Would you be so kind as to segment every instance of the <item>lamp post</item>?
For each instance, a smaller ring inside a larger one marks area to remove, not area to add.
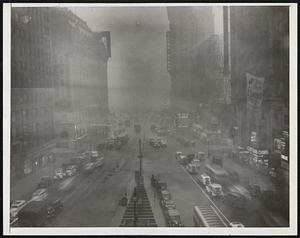
[[[207,146],[208,150],[207,155],[208,153],[208,159],[210,155],[209,154],[210,150],[209,149],[209,144],[210,142],[208,138],[207,141]]]

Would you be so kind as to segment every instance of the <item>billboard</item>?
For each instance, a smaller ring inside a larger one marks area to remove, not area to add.
[[[257,77],[249,73],[246,73],[247,87],[247,105],[251,107],[252,108],[260,108],[263,100],[264,81],[265,79],[262,77]]]

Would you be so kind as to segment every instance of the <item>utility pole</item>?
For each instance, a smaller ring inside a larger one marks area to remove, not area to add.
[[[138,157],[140,160],[140,179],[142,176],[142,160],[143,156],[142,151],[142,146],[141,139],[139,139],[139,153]]]

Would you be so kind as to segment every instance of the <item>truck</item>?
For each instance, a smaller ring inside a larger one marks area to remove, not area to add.
[[[208,164],[206,164],[205,168],[206,172],[210,177],[212,181],[213,182],[217,182],[222,185],[228,185],[228,183],[231,183],[229,176],[229,173],[221,167],[217,165],[213,164],[212,165]]]
[[[224,220],[221,216],[212,205],[205,206],[203,205],[201,206],[194,206],[193,213],[193,218],[194,226],[197,227],[228,227],[227,223]]]
[[[30,201],[24,208],[19,211],[18,216],[18,226],[23,227],[38,227],[45,226],[46,220],[47,220],[48,210],[48,203],[45,201]]]

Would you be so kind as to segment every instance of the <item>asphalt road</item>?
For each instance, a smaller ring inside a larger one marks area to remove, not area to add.
[[[138,140],[140,137],[146,139],[153,135],[149,130],[151,122],[148,116],[140,120],[144,122],[143,126],[144,130],[141,134],[136,134],[131,127],[129,131],[130,140],[127,145],[118,151],[106,151],[103,153],[105,160],[103,167],[97,168],[89,175],[79,174],[58,183],[50,193],[54,193],[56,196],[61,197],[64,204],[64,210],[58,215],[47,222],[47,226],[54,227],[102,227],[119,226],[124,210],[124,208],[117,205],[122,196],[133,185],[134,171],[139,168],[138,151]],[[197,183],[194,177],[188,174],[186,170],[175,159],[175,152],[179,150],[188,153],[207,150],[207,145],[197,143],[195,148],[184,148],[173,138],[167,136],[168,146],[166,149],[154,149],[145,141],[144,147],[143,170],[145,181],[145,185],[147,192],[158,226],[165,226],[164,218],[155,192],[150,185],[150,178],[152,174],[160,174],[161,178],[167,182],[168,188],[179,212],[184,226],[189,227],[194,226],[193,221],[193,205],[214,205],[226,222],[235,221],[239,221],[248,227],[252,227],[263,226],[260,219],[261,214],[265,212],[265,208],[261,205],[259,201],[253,198],[248,204],[247,209],[238,209],[230,207],[222,201],[213,201]],[[262,181],[265,186],[272,186],[268,178],[257,174],[249,169],[237,167],[233,161],[229,160],[224,162],[224,168],[234,168],[240,172],[242,186],[248,178],[255,176],[256,181]]]

